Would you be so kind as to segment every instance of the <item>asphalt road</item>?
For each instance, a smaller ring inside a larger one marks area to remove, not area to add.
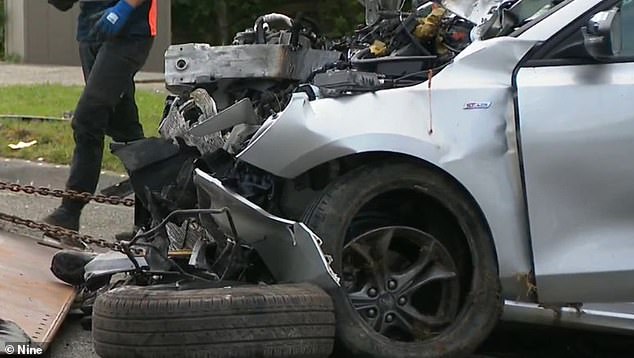
[[[563,358],[607,358],[634,357],[634,338],[621,336],[523,325],[502,324],[480,350],[478,357],[523,358],[540,358],[544,357]],[[62,188],[67,174],[67,167],[12,160],[0,160],[0,181],[10,182],[55,188]],[[90,204],[82,217],[81,232],[97,237],[112,238],[113,234],[132,227],[132,209],[118,206]],[[97,358],[92,346],[91,333],[82,328],[79,320],[81,316],[70,313],[50,348],[48,353],[50,358]],[[57,199],[31,196],[0,191],[0,211],[30,219],[39,220],[59,204]],[[10,231],[41,238],[39,233],[17,228],[11,225],[0,222],[0,230]],[[121,177],[112,173],[103,173],[100,187],[111,185],[121,180]]]

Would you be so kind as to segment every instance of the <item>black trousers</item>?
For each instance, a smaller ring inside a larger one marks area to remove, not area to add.
[[[144,138],[143,128],[139,121],[138,110],[135,101],[135,90],[134,77],[146,61],[153,42],[153,38],[118,38],[97,43],[80,42],[79,51],[86,85],[77,105],[72,123],[75,146],[68,180],[66,185],[67,189],[82,192],[94,193],[97,186],[102,164],[105,134],[118,142],[128,142]],[[85,203],[65,199],[62,205],[72,208],[82,208]]]

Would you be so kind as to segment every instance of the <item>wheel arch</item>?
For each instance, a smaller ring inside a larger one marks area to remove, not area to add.
[[[345,160],[355,163],[366,163],[378,160],[398,158],[433,167],[459,186],[470,199],[479,212],[493,240],[500,279],[502,283],[502,295],[506,298],[530,300],[531,280],[533,268],[528,229],[528,222],[516,150],[504,143],[477,138],[458,140],[440,130],[433,135],[418,137],[398,132],[396,127],[389,131],[355,127],[348,131],[341,131],[326,125],[319,119],[313,118],[297,125],[291,121],[274,124],[237,157],[243,161],[281,178],[293,180],[317,168],[322,168],[331,163],[339,163]],[[296,133],[303,133],[300,141]],[[495,135],[486,131],[486,136]]]
[[[369,151],[367,152],[357,153],[330,159],[307,170],[297,176],[314,175],[324,171],[315,169],[326,166],[335,165],[341,169],[343,173],[347,172],[361,166],[377,164],[386,161],[405,162],[420,166],[426,167],[440,174],[459,189],[465,196],[481,221],[485,230],[490,236],[495,253],[496,265],[499,272],[499,261],[500,261],[495,238],[486,215],[479,203],[468,189],[460,180],[444,169],[437,165],[427,160],[417,157],[413,155],[400,152],[380,151]],[[329,182],[335,179],[335,177],[329,177]]]

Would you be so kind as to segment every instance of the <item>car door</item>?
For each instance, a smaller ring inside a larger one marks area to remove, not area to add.
[[[541,302],[613,302],[634,301],[634,4],[631,0],[603,1],[600,7],[585,15],[538,48],[517,71],[516,78],[518,125],[538,297]],[[592,59],[585,51],[581,30],[596,13],[615,7],[620,8],[622,19],[621,31],[623,47],[620,55],[598,60]]]

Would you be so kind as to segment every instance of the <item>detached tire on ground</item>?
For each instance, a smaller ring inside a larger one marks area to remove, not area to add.
[[[205,357],[209,358],[232,357],[328,357],[333,349],[335,329],[334,309],[330,296],[318,287],[306,284],[293,285],[243,286],[227,288],[177,290],[160,287],[124,287],[107,292],[97,297],[93,312],[93,336],[96,353],[104,358],[147,357]]]

